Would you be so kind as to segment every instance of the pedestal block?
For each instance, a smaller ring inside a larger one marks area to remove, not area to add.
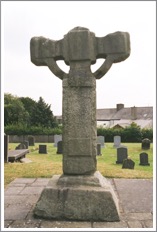
[[[49,219],[79,220],[84,221],[119,221],[119,215],[118,200],[114,192],[110,183],[97,171],[93,175],[81,176],[68,176],[64,175],[60,176],[56,175],[50,180],[48,184],[43,191],[35,207],[34,211],[34,215],[37,217]]]

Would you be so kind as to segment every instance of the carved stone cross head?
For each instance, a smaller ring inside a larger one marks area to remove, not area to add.
[[[89,61],[89,65],[95,63],[97,58],[104,58],[105,60],[101,67],[97,71],[93,73],[96,79],[99,79],[105,75],[113,64],[119,62],[123,61],[129,57],[130,53],[130,40],[129,33],[125,32],[116,32],[103,37],[95,37],[94,33],[89,31],[87,28],[81,27],[76,27],[65,35],[63,39],[56,41],[52,40],[42,37],[33,37],[31,40],[31,46],[30,44],[31,52],[31,60],[35,65],[42,66],[48,66],[51,71],[58,77],[63,80],[68,74],[62,71],[55,61],[60,60],[64,60],[67,65],[72,65],[70,64],[74,62],[85,61]]]
[[[50,40],[43,37],[35,37],[31,39],[31,60],[35,65],[42,66],[48,66],[53,73],[62,80],[63,88],[62,118],[63,124],[63,173],[67,175],[85,175],[90,174],[96,171],[96,156],[97,152],[96,139],[97,135],[96,124],[96,79],[100,79],[110,68],[113,63],[119,62],[125,60],[130,54],[130,43],[129,34],[125,32],[116,32],[103,37],[95,37],[95,35],[87,29],[82,27],[77,27],[72,30],[59,41]],[[92,73],[90,66],[95,63],[97,58],[104,58],[105,60],[101,67],[96,72]],[[70,65],[70,70],[68,74],[60,69],[57,64],[56,60],[64,60],[67,65]]]

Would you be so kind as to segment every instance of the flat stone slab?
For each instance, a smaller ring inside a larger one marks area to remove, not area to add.
[[[29,154],[29,149],[20,149],[18,150],[9,150],[8,153],[8,160],[9,162],[13,162],[23,157],[23,159],[28,152]]]
[[[66,221],[50,220],[38,219],[34,218],[33,209],[38,200],[40,196],[40,191],[35,191],[33,187],[45,187],[51,178],[17,178],[8,185],[4,192],[4,201],[5,205],[4,214],[4,228],[127,228],[147,228],[153,228],[153,216],[152,212],[150,212],[152,204],[152,195],[153,193],[152,188],[153,180],[133,179],[107,179],[112,185],[120,201],[119,204],[122,209],[120,215],[120,222],[97,222],[93,221],[89,222],[85,221],[84,222],[78,221]],[[140,206],[141,202],[141,193],[143,197],[144,205]],[[135,193],[136,197],[131,207],[130,203],[133,199]]]
[[[149,212],[153,212],[153,182],[152,180],[140,179],[141,180],[137,179],[114,179],[114,182],[116,186],[117,191],[119,196],[120,204],[121,204],[124,211],[125,212],[143,212],[141,213]]]

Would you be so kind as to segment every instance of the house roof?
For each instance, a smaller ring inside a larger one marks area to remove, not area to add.
[[[153,107],[131,107],[129,108],[123,108],[119,110],[116,109],[118,108],[104,109],[97,109],[97,121],[103,121],[118,120],[125,119],[132,120],[130,119],[137,120],[152,120],[153,118]]]

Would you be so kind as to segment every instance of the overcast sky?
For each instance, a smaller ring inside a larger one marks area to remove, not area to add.
[[[29,97],[37,101],[41,95],[47,104],[51,104],[51,109],[56,116],[62,114],[62,81],[51,73],[48,67],[36,66],[30,61],[30,39],[35,36],[41,36],[55,40],[59,40],[72,29],[77,26],[86,27],[98,37],[101,37],[113,32],[120,31],[129,32],[131,43],[131,53],[128,59],[120,63],[113,64],[111,68],[105,76],[97,81],[97,108],[115,108],[117,103],[123,103],[126,107],[137,106],[155,106],[156,82],[156,1],[133,1],[129,2],[125,1],[89,1],[85,2],[81,1],[47,1],[24,2],[20,1],[1,1],[2,20],[1,25],[2,37],[2,91],[6,93],[10,93],[19,97]],[[69,68],[64,62],[60,62],[60,66],[64,71],[68,72]],[[102,61],[98,60],[96,64],[92,66],[92,71],[96,70]]]

